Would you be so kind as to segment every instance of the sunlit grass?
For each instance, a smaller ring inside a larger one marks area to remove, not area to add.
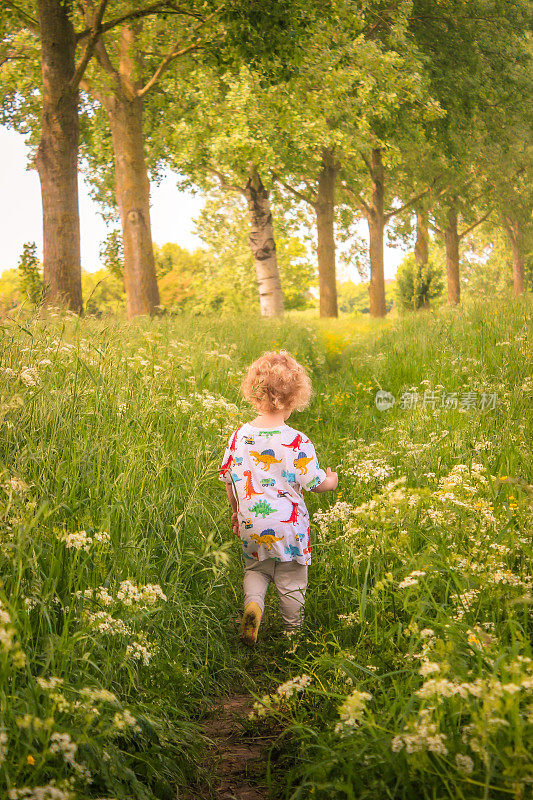
[[[347,317],[327,322],[292,312],[282,321],[247,318],[166,318],[134,322],[65,318],[3,320],[0,376],[0,507],[2,580],[0,726],[5,733],[2,780],[8,790],[59,781],[66,797],[165,797],[192,780],[203,753],[197,725],[212,695],[244,686],[257,695],[275,693],[278,684],[305,673],[313,679],[256,724],[287,730],[275,755],[273,781],[286,796],[357,797],[525,797],[531,776],[531,685],[527,686],[530,628],[531,576],[531,309],[526,303],[390,317],[383,321]],[[308,507],[316,517],[304,639],[294,647],[284,641],[274,608],[268,607],[258,650],[249,653],[237,645],[234,618],[241,605],[241,561],[216,473],[227,434],[249,416],[237,390],[245,366],[266,349],[286,347],[308,367],[315,388],[311,407],[290,420],[313,438],[323,466],[340,466],[339,494],[308,497]],[[482,681],[481,695],[421,698],[416,693],[426,681],[439,677],[458,685]],[[403,392],[457,392],[459,408],[400,408]],[[460,408],[465,392],[497,393],[495,409]],[[393,393],[396,404],[380,413],[373,402],[378,388]],[[406,736],[418,736],[419,749],[406,753]],[[520,685],[497,700],[499,683]],[[425,730],[419,731],[425,708],[433,707]],[[67,733],[77,749],[55,736]]]

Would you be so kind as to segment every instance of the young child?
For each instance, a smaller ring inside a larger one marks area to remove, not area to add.
[[[337,473],[320,468],[313,444],[304,434],[285,423],[294,409],[302,410],[308,405],[311,394],[311,382],[303,367],[283,349],[279,352],[266,352],[250,366],[241,386],[244,397],[257,409],[258,415],[231,434],[218,477],[226,483],[227,494],[232,510],[231,524],[233,532],[241,537],[245,562],[244,583],[244,612],[241,623],[241,637],[246,644],[255,644],[264,607],[264,599],[270,581],[274,581],[279,595],[282,618],[286,632],[296,631],[301,625],[308,570],[311,559],[310,522],[301,489],[317,492],[336,490],[338,483]]]

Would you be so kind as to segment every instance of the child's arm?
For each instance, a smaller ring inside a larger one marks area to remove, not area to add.
[[[338,475],[335,471],[334,473],[329,466],[326,470],[326,477],[324,481],[317,486],[310,490],[313,492],[318,493],[327,491],[331,491],[337,489],[338,483]]]
[[[232,485],[226,482],[226,489],[228,500],[232,509],[231,522],[231,527],[234,534],[238,535],[239,531],[238,527],[237,502],[234,494]]]

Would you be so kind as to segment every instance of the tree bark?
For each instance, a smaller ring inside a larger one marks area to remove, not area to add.
[[[252,163],[250,167],[250,175],[244,191],[248,206],[251,226],[249,240],[254,259],[259,293],[261,315],[268,317],[282,315],[284,310],[284,303],[278,266],[277,259],[269,194],[262,183],[256,165]]]
[[[386,313],[384,269],[384,248],[383,241],[385,224],[384,205],[384,171],[380,148],[373,148],[371,156],[371,167],[372,189],[371,201],[369,211],[366,215],[369,229],[370,251],[370,281],[369,288],[370,314],[374,317],[384,317]]]
[[[427,213],[417,209],[416,216],[416,239],[414,252],[415,262],[418,267],[426,266],[429,259],[429,237]]]
[[[513,277],[514,293],[517,297],[525,293],[525,259],[522,244],[522,233],[519,222],[513,219],[509,216],[505,216],[504,221],[505,228],[512,250]]]
[[[124,282],[126,294],[127,311],[129,318],[142,314],[155,314],[160,303],[155,267],[150,220],[150,189],[144,153],[144,142],[142,126],[142,100],[136,96],[131,99],[120,92],[106,96],[104,103],[111,128],[115,164],[116,194],[122,225],[124,260]]]
[[[317,196],[314,204],[317,220],[319,290],[319,308],[321,317],[338,317],[336,277],[334,224],[335,198],[335,184],[337,171],[331,151],[324,149],[322,155],[322,168],[319,176]]]
[[[70,17],[70,3],[59,0],[39,0],[39,10],[42,63],[42,105],[41,138],[36,157],[36,163],[41,185],[43,213],[43,256],[45,300],[48,304],[65,307],[78,313],[83,311],[82,299],[77,166],[79,135],[78,104],[78,87],[72,85],[75,72],[75,36]]]
[[[460,277],[459,254],[459,246],[460,238],[458,233],[457,220],[457,211],[453,204],[449,206],[447,216],[447,225],[444,233],[446,256],[447,278],[447,292],[449,305],[456,306],[460,303]]]
[[[414,281],[421,281],[422,277],[421,272],[423,268],[427,266],[429,258],[429,241],[428,218],[427,212],[417,209],[416,216],[416,239],[414,252],[415,262],[417,273]],[[419,310],[427,309],[430,305],[429,299],[425,296],[420,298]]]

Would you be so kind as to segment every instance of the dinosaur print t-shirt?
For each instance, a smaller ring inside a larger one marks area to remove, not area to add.
[[[245,561],[262,560],[273,558],[278,561],[296,561],[301,564],[311,564],[310,522],[301,489],[311,490],[325,480],[327,474],[320,468],[313,444],[304,434],[285,424],[270,429],[253,427],[250,423],[246,423],[230,436],[219,473],[220,480],[232,484],[238,505],[239,530]]]

